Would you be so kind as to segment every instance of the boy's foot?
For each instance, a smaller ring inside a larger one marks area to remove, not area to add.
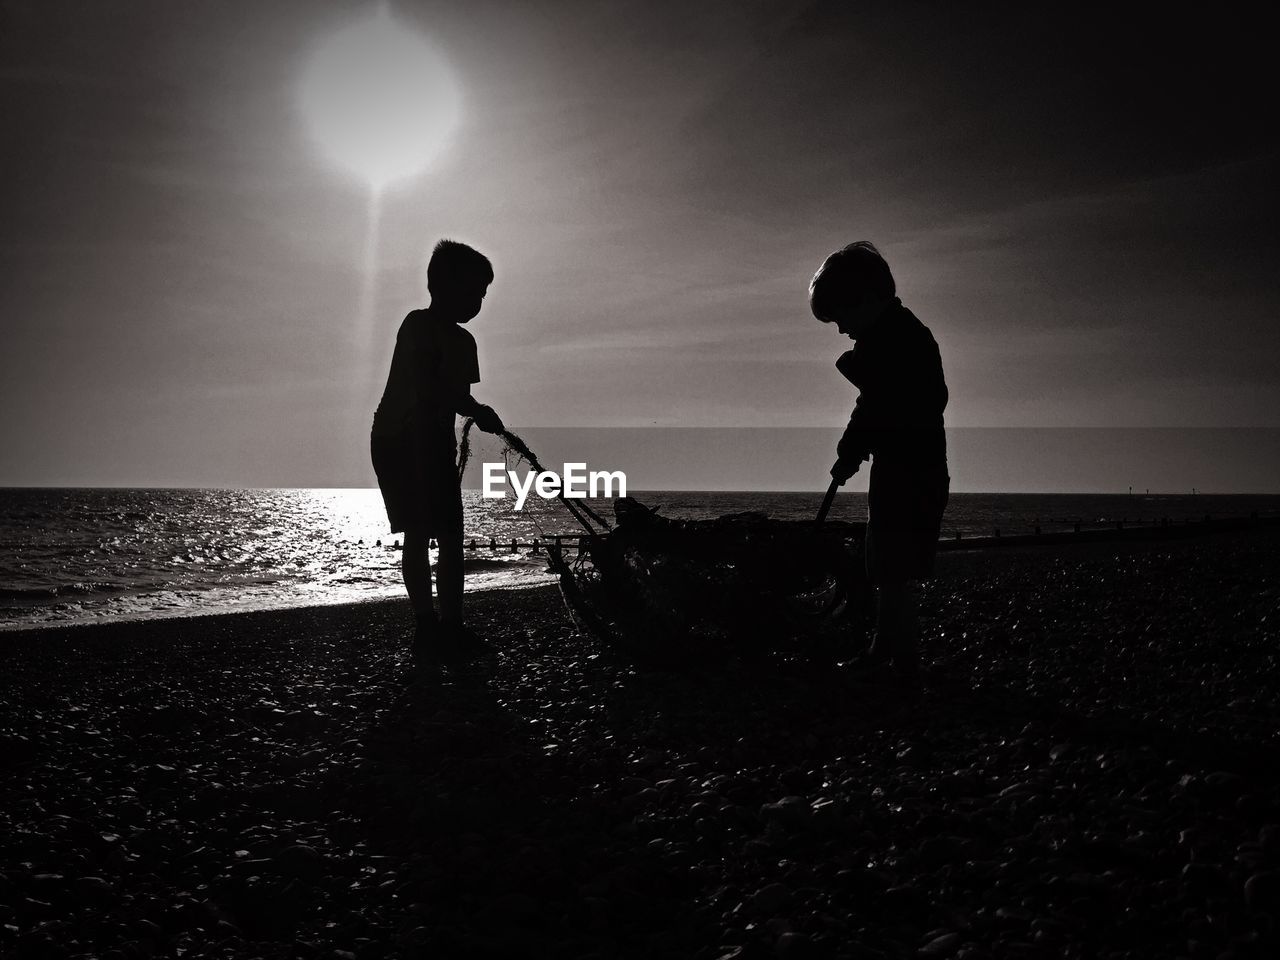
[[[443,649],[438,639],[427,642],[415,642],[412,649],[412,659],[415,664],[421,666],[437,666],[446,664],[452,659],[447,650]]]
[[[444,624],[443,629],[449,639],[449,645],[458,658],[463,661],[471,661],[490,658],[496,653],[490,643],[462,624]]]
[[[415,645],[428,640],[440,633],[440,622],[435,612],[431,610],[424,613],[415,614],[415,630],[414,641]]]
[[[890,667],[892,657],[887,653],[882,652],[883,648],[877,649],[877,644],[873,644],[869,648],[848,661],[847,665],[854,671],[880,673],[885,671]]]
[[[448,634],[443,630],[436,614],[432,612],[424,614],[419,614],[416,618],[416,625],[412,643],[412,652],[415,662],[421,665],[436,665],[444,663],[450,659],[447,648]]]

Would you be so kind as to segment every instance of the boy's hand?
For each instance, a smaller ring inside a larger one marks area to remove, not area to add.
[[[855,474],[859,470],[860,463],[852,460],[838,459],[832,467],[829,474],[842,485]]]
[[[474,419],[475,423],[482,431],[493,434],[501,434],[505,429],[503,422],[494,409],[486,405],[480,405],[475,412]]]

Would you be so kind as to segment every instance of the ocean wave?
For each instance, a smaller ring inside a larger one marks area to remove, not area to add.
[[[77,594],[116,593],[130,589],[127,585],[116,582],[89,581],[66,584],[58,587],[59,594]]]
[[[0,587],[0,598],[7,599],[50,599],[58,596],[58,586],[31,586],[29,587]]]
[[[0,599],[13,599],[46,600],[71,595],[91,595],[105,593],[120,593],[130,588],[126,585],[112,582],[81,581],[72,583],[53,585],[40,585],[9,587],[0,587]]]
[[[506,570],[518,565],[523,566],[529,565],[518,560],[507,560],[484,558],[464,558],[463,567],[466,572],[493,570]]]

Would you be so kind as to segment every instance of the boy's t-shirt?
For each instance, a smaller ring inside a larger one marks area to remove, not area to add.
[[[858,338],[854,348],[838,359],[837,368],[860,390],[856,405],[838,448],[839,457],[857,462],[873,457],[880,466],[902,466],[913,470],[946,467],[946,448],[943,414],[948,398],[938,346],[929,329],[895,298],[870,330]]]
[[[476,343],[471,334],[458,324],[433,320],[425,309],[408,313],[400,328],[384,392],[374,416],[372,432],[374,437],[401,437],[426,443],[430,447],[447,445],[451,451],[455,444],[456,397],[469,391],[471,385],[480,381]]]

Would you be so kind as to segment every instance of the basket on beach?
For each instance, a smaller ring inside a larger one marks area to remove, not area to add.
[[[620,498],[615,505],[616,526],[581,538],[576,557],[554,547],[551,552],[551,569],[559,574],[562,594],[576,623],[637,662],[664,665],[776,654],[814,659],[837,660],[854,655],[864,643],[870,605],[862,558],[865,524],[829,522],[820,528],[811,522],[774,520],[753,512],[705,520],[672,520],[630,498]]]

